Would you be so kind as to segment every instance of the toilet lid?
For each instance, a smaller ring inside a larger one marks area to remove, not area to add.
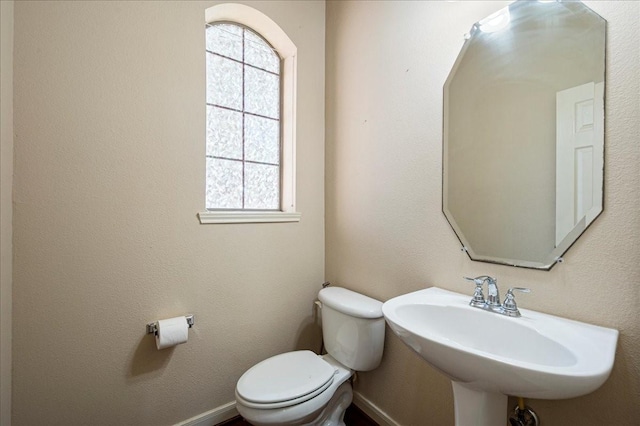
[[[250,402],[261,404],[267,404],[293,400],[311,393],[328,384],[333,378],[335,368],[311,351],[295,351],[274,356],[257,364],[244,373],[238,381],[236,390],[240,397]]]

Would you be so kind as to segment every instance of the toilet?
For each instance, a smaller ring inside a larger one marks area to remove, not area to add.
[[[279,425],[305,425],[344,426],[343,418],[346,408],[351,404],[353,393],[349,379],[355,371],[369,371],[375,369],[380,363],[383,351],[385,324],[382,312],[382,302],[344,288],[336,287],[327,287],[320,290],[318,297],[322,306],[322,333],[327,354],[319,355],[307,350],[289,352],[277,355],[260,362],[249,369],[238,380],[235,392],[237,409],[244,419],[256,426]]]

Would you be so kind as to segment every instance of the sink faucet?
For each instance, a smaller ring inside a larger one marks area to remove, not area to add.
[[[487,291],[488,295],[487,300],[487,304],[490,306],[500,306],[501,304],[500,299],[499,290],[497,286],[497,280],[489,276],[485,276],[485,280],[487,284]]]
[[[473,297],[469,304],[471,306],[512,317],[520,317],[521,315],[517,307],[513,291],[518,291],[526,293],[530,292],[530,288],[513,287],[508,290],[505,299],[504,304],[500,302],[500,297],[496,279],[486,275],[473,278],[465,277],[466,280],[474,282],[476,287]],[[483,290],[483,286],[486,281],[487,285],[487,292],[488,296],[485,301]]]

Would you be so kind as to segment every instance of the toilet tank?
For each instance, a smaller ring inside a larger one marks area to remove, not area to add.
[[[321,290],[318,296],[322,304],[322,329],[325,348],[332,357],[348,368],[358,371],[367,371],[375,369],[380,363],[383,351],[385,328],[385,323],[382,312],[382,302],[366,296],[341,287],[326,287]]]

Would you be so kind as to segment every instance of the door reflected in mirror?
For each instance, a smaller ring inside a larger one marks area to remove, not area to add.
[[[444,86],[443,193],[443,212],[472,260],[549,270],[602,211],[603,184],[605,58],[606,21],[581,2],[531,1],[520,0],[474,24]]]

